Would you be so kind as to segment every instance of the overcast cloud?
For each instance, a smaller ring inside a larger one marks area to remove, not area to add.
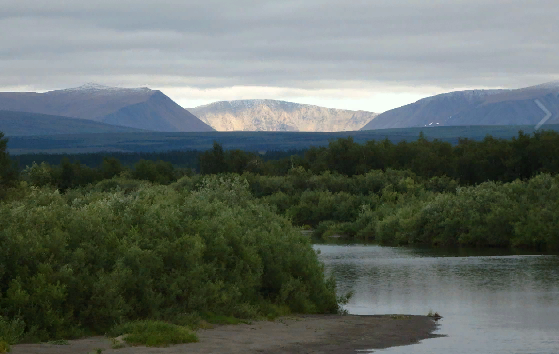
[[[464,88],[521,87],[559,79],[559,36],[558,25],[559,5],[557,0],[516,1],[510,0],[399,0],[340,1],[328,0],[236,0],[174,1],[157,0],[0,0],[0,90],[45,90],[77,86],[89,82],[130,87],[147,86],[160,89],[186,107],[223,99],[256,98],[288,99],[334,107],[382,111],[435,93]]]

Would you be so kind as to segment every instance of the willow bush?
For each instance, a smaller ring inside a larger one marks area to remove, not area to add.
[[[24,322],[26,334],[39,340],[103,332],[115,324],[144,319],[172,319],[178,316],[205,312],[242,317],[254,317],[282,309],[302,313],[334,313],[339,310],[334,281],[325,279],[322,266],[307,237],[301,235],[286,218],[279,215],[251,195],[246,180],[239,177],[227,178],[213,176],[197,182],[198,188],[185,179],[169,186],[158,186],[145,182],[133,184],[127,181],[111,182],[62,194],[56,189],[28,187],[21,198],[0,204],[0,316]]]
[[[242,175],[249,181],[251,192],[263,202],[272,205],[276,211],[288,217],[297,226],[311,225],[315,230],[314,235],[320,237],[341,235],[352,238],[373,240],[382,244],[395,245],[424,244],[448,246],[500,247],[517,247],[555,250],[559,248],[559,176],[541,174],[524,181],[518,180],[509,183],[487,182],[474,186],[460,186],[458,182],[448,177],[438,176],[427,179],[420,177],[409,171],[385,170],[376,170],[350,177],[328,172],[314,175],[298,166],[286,176],[267,177],[249,174]]]
[[[355,236],[369,238],[385,244],[425,244],[450,246],[499,247],[519,247],[546,250],[559,250],[559,177],[546,174],[541,174],[527,181],[516,181],[509,183],[488,182],[475,186],[457,188],[455,193],[435,193],[422,188],[414,195],[397,193],[395,198],[386,198],[386,191],[381,192],[381,203],[375,208],[366,208],[355,221],[360,229]]]

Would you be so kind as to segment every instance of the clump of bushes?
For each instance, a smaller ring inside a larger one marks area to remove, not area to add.
[[[373,239],[383,244],[426,244],[451,246],[498,247],[520,247],[544,250],[559,249],[559,177],[553,177],[548,174],[542,174],[524,182],[518,181],[507,183],[486,182],[476,186],[457,188],[455,193],[434,193],[427,191],[414,196],[403,195],[388,203],[384,203],[375,209],[366,209],[355,222]]]
[[[174,344],[178,344],[189,343],[198,341],[197,335],[186,327],[173,324],[167,322],[150,320],[143,320],[124,323],[113,327],[108,334],[113,337],[123,336],[123,340],[130,345],[144,345],[150,347],[165,347]]]
[[[271,177],[248,175],[252,192],[260,196],[262,201],[275,207],[276,211],[289,217],[293,223],[299,226],[310,225],[314,230],[314,236],[326,238],[335,235],[351,238],[372,240],[382,244],[395,245],[425,244],[447,246],[500,247],[519,247],[543,250],[559,250],[559,176],[541,174],[525,181],[517,180],[509,183],[487,182],[474,186],[460,186],[457,182],[447,177],[420,178],[408,171],[378,170],[350,177],[327,173],[309,177],[306,184],[296,178],[309,172],[297,167],[294,172],[284,177]]]
[[[11,348],[10,345],[18,343],[22,337],[25,329],[25,323],[19,318],[15,318],[10,320],[0,315],[0,353],[5,353],[10,352]]]
[[[25,338],[41,341],[79,336],[88,333],[102,333],[116,324],[148,319],[174,321],[179,314],[206,312],[242,318],[266,316],[270,313],[289,311],[301,313],[334,313],[339,310],[333,280],[324,278],[323,268],[308,240],[285,218],[275,213],[272,208],[252,197],[247,182],[238,176],[229,178],[212,176],[204,179],[195,189],[188,183],[163,186],[144,183],[121,189],[122,184],[109,182],[64,195],[55,189],[28,187],[22,198],[0,204],[0,315],[10,319],[18,318],[25,322]]]

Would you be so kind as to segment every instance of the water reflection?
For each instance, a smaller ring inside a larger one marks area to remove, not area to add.
[[[418,345],[387,349],[389,353],[559,353],[559,257],[555,255],[538,255],[497,250],[436,250],[421,248],[395,248],[370,245],[332,244],[314,246],[321,250],[321,259],[325,262],[327,270],[337,278],[340,292],[354,291],[355,295],[347,306],[348,312],[356,314],[383,314],[387,313],[426,314],[431,309],[444,315],[439,331],[449,337],[428,340]]]

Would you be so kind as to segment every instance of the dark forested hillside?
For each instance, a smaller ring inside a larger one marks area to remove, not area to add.
[[[0,130],[7,136],[29,136],[86,133],[114,133],[137,132],[141,132],[144,130],[122,126],[109,124],[83,119],[78,119],[66,117],[24,112],[0,111]]]
[[[11,137],[8,148],[11,154],[40,153],[62,153],[115,152],[157,152],[173,150],[206,150],[212,148],[214,140],[227,149],[240,149],[245,151],[260,152],[275,150],[304,149],[314,146],[327,146],[331,140],[352,136],[355,142],[364,143],[370,140],[382,140],[387,139],[394,143],[417,140],[421,131],[428,140],[436,139],[456,145],[462,137],[478,141],[483,139],[488,135],[498,138],[511,139],[521,130],[528,134],[534,132],[534,126],[461,126],[454,127],[387,129],[368,131],[325,133],[321,132],[211,132],[189,133],[132,133],[74,134],[51,136],[17,137]],[[559,125],[546,125],[545,130],[559,130]]]
[[[92,169],[100,167],[106,157],[114,158],[124,167],[130,168],[142,160],[154,162],[161,160],[173,166],[205,174],[220,173],[240,173],[249,172],[267,176],[287,175],[294,167],[301,167],[313,174],[330,172],[348,176],[361,175],[373,170],[408,170],[423,178],[440,177],[448,177],[456,180],[465,185],[471,185],[489,181],[509,182],[518,179],[527,179],[539,173],[559,173],[559,133],[552,131],[540,131],[531,135],[521,132],[511,139],[496,138],[489,136],[480,141],[469,139],[460,139],[456,145],[438,139],[428,140],[423,133],[416,140],[394,143],[388,139],[378,140],[369,140],[361,144],[350,137],[333,140],[326,146],[261,153],[249,152],[238,149],[226,149],[215,141],[212,148],[204,151],[195,150],[181,151],[126,153],[112,152],[73,154],[33,154],[11,155],[22,169],[34,162],[39,163],[44,162],[50,165],[59,165],[63,160]],[[170,173],[167,179],[172,180],[181,176]],[[85,180],[95,180],[101,177],[89,177]]]

